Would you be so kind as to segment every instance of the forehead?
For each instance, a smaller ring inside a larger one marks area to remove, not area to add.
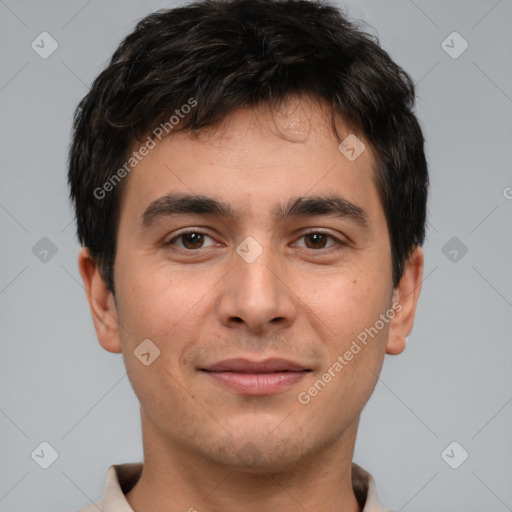
[[[260,108],[246,108],[235,110],[215,126],[195,134],[185,131],[177,131],[156,144],[129,174],[122,197],[121,215],[141,215],[147,205],[159,197],[174,192],[216,197],[230,204],[235,211],[254,214],[273,211],[292,197],[327,194],[335,189],[356,204],[365,204],[367,209],[375,208],[379,202],[375,180],[376,159],[371,147],[361,135],[357,135],[341,123],[336,126],[341,139],[348,142],[349,147],[341,146],[332,128],[330,110],[319,102],[291,99],[278,109]]]

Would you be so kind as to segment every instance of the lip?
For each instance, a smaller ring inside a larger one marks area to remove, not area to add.
[[[259,362],[241,358],[236,358],[222,361],[199,369],[217,383],[239,393],[247,395],[265,395],[277,393],[302,380],[311,370],[299,364],[289,360],[278,358],[267,359]]]
[[[289,360],[280,358],[269,358],[262,361],[253,361],[243,358],[234,358],[232,359],[224,360],[200,369],[213,372],[231,372],[256,374],[261,373],[269,373],[291,371],[295,371],[295,372],[308,370],[307,368],[299,364]]]

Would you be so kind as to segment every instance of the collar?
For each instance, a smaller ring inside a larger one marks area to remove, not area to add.
[[[137,482],[141,474],[143,465],[142,463],[124,463],[126,464],[112,465],[108,468],[103,496],[101,500],[82,509],[78,512],[97,512],[99,508],[103,512],[134,512],[127,501],[125,495]],[[380,505],[377,499],[376,487],[372,475],[353,462],[352,467],[352,481],[354,492],[363,512],[393,512],[390,510]]]

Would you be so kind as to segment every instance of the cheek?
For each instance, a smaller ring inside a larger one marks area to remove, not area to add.
[[[319,317],[323,321],[318,323],[320,331],[318,333],[323,342],[326,354],[323,366],[309,389],[305,389],[306,399],[311,399],[311,410],[327,416],[326,424],[340,425],[349,418],[354,418],[365,404],[373,391],[383,363],[389,323],[381,320],[381,315],[389,311],[388,287],[369,281],[355,281],[353,278],[342,283],[338,283],[322,296],[318,296],[314,304],[309,303],[312,312],[311,317]]]
[[[123,350],[123,356],[132,386],[141,403],[152,417],[157,418],[160,410],[176,410],[186,398],[180,373],[179,363],[181,355],[190,340],[196,339],[195,333],[202,324],[199,317],[205,314],[202,310],[205,291],[189,280],[183,272],[172,271],[164,265],[144,266],[140,264],[119,266],[118,281],[119,306],[118,318],[121,325],[120,334]],[[154,348],[149,346],[151,363],[147,366],[135,356],[139,346],[146,338],[152,341],[159,351],[158,356],[152,360]]]
[[[340,272],[317,282],[318,286],[312,290],[311,286],[303,289],[301,296],[304,302],[312,312],[312,317],[317,317],[319,325],[327,338],[332,340],[332,345],[341,350],[349,339],[356,337],[361,331],[372,326],[389,307],[389,302],[391,294],[391,283],[387,283],[387,275],[383,277],[372,271],[370,266],[365,266],[365,272],[358,271]]]
[[[121,300],[120,321],[125,323],[127,329],[134,337],[163,338],[167,335],[171,336],[174,330],[178,328],[181,330],[192,322],[201,306],[208,283],[202,283],[200,287],[195,274],[195,278],[182,271],[174,271],[163,265],[149,265],[145,267],[141,264],[126,266],[119,271],[119,293]]]

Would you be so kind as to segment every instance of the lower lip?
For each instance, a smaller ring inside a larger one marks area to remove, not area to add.
[[[204,372],[215,381],[242,394],[249,395],[264,395],[276,393],[302,380],[308,372],[304,371],[285,371],[287,372],[265,373],[253,374],[230,372]]]

